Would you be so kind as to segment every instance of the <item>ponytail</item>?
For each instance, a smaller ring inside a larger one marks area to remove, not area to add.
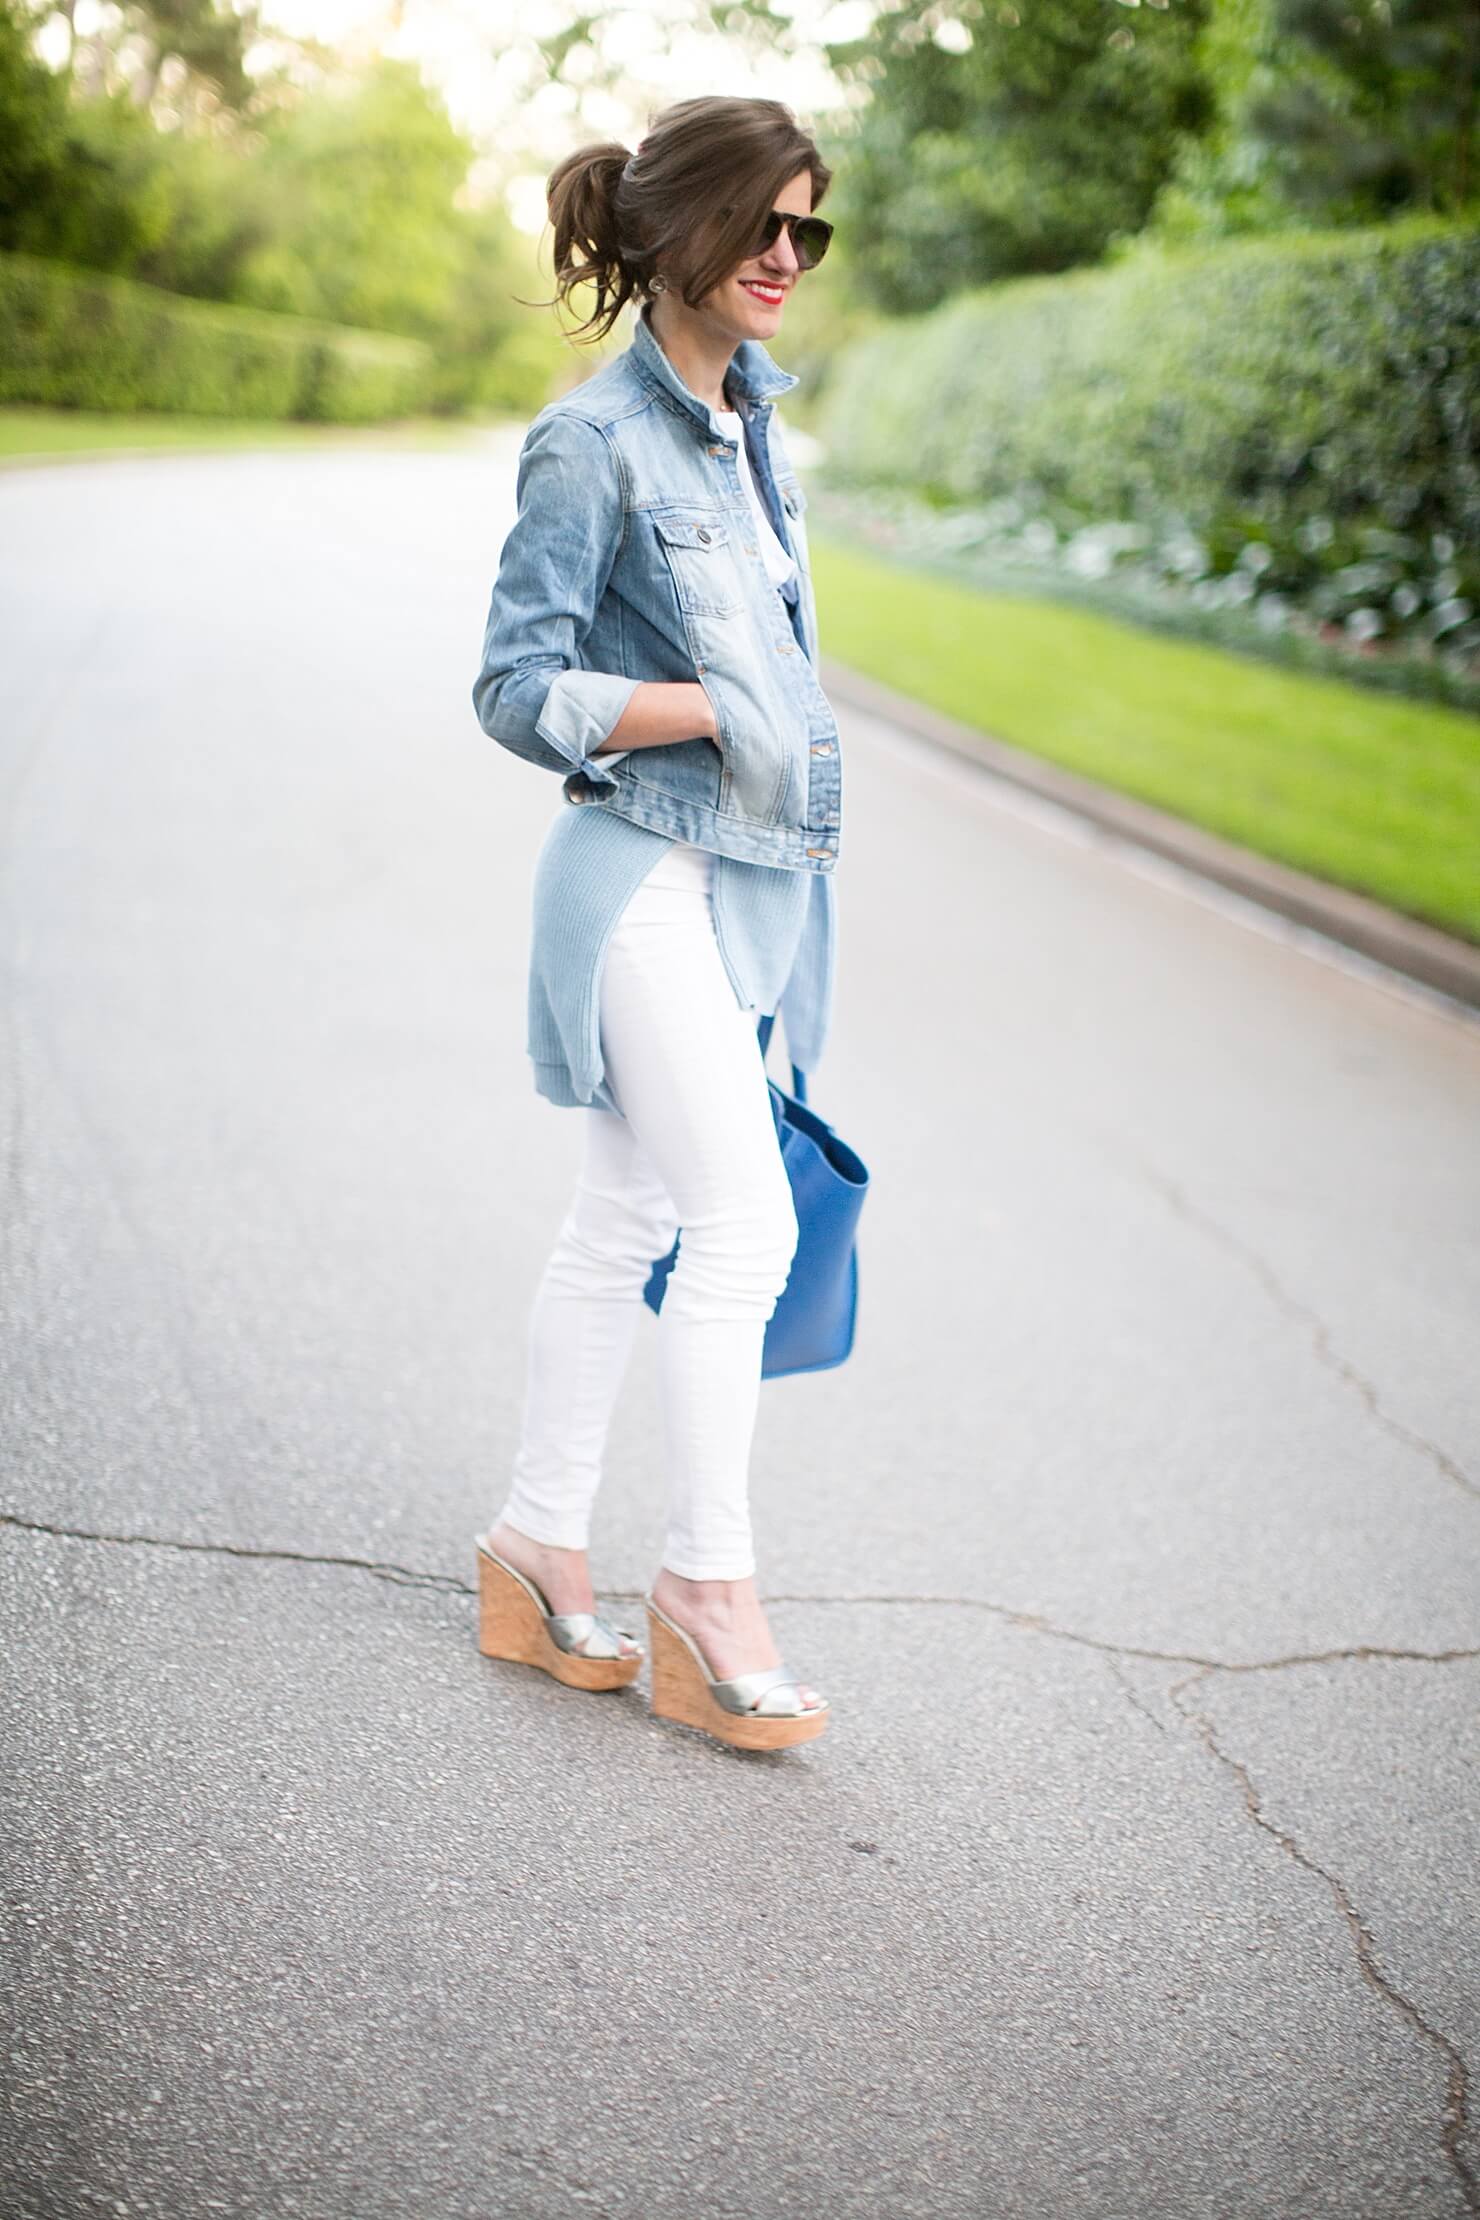
[[[640,284],[638,265],[642,259],[624,237],[619,212],[628,194],[630,154],[626,147],[612,141],[585,146],[565,158],[549,176],[546,201],[554,233],[555,301],[563,307],[576,287],[588,283],[596,289],[593,313],[577,327],[574,336],[604,337]]]

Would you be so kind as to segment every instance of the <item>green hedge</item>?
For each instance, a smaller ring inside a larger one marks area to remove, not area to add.
[[[1067,519],[1181,520],[1213,542],[1288,529],[1313,516],[1449,535],[1463,549],[1480,544],[1480,232],[1426,217],[1377,230],[1276,236],[1177,253],[1144,246],[1108,268],[1010,282],[958,296],[925,316],[900,320],[848,347],[832,367],[818,429],[827,449],[827,474],[840,484],[898,483],[948,502],[1015,496]]]
[[[371,422],[413,412],[421,406],[430,371],[430,351],[422,342],[190,299],[131,281],[18,254],[0,253],[0,401],[123,412],[141,410],[236,418]]]

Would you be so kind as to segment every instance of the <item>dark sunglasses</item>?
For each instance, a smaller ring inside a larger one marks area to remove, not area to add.
[[[776,243],[784,226],[788,229],[799,265],[803,270],[814,268],[825,256],[834,228],[831,223],[815,215],[794,213],[773,208],[766,217],[758,241],[752,249],[752,256],[758,256]]]

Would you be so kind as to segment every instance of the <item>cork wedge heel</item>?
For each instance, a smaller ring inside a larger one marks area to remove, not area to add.
[[[800,1699],[798,1676],[783,1665],[720,1681],[712,1674],[695,1641],[667,1617],[649,1596],[646,1600],[652,1662],[652,1709],[655,1716],[699,1729],[736,1748],[749,1751],[776,1751],[815,1739],[825,1731],[830,1708],[826,1702],[805,1708]]]
[[[588,1691],[608,1691],[630,1685],[641,1669],[644,1656],[640,1648],[628,1656],[621,1653],[618,1631],[594,1613],[553,1614],[539,1588],[490,1549],[482,1537],[475,1537],[479,1577],[478,1647],[483,1656],[536,1666],[567,1686]]]

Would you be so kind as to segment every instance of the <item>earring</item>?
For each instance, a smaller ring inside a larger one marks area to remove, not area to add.
[[[659,293],[668,290],[668,280],[660,274],[655,274],[649,282],[648,290],[652,293]]]

